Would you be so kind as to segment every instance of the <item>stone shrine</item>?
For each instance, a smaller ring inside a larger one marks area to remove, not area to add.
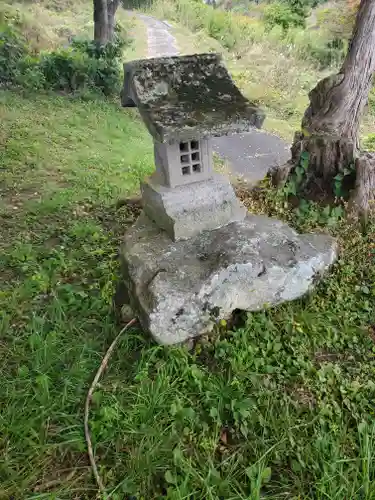
[[[153,138],[156,172],[151,178],[142,183],[141,188],[145,213],[175,240],[190,238],[203,230],[214,229],[235,221],[244,219],[245,213],[234,193],[232,186],[227,178],[214,173],[211,137],[247,131],[254,126],[260,127],[264,119],[264,113],[245,99],[234,84],[218,54],[199,54],[201,55],[143,60],[125,64],[124,69],[125,76],[122,102],[124,106],[137,106],[142,117]]]
[[[159,58],[135,61],[124,65],[123,106],[136,106],[154,140],[155,173],[140,184],[144,210],[137,222],[125,235],[121,253],[123,276],[131,307],[143,325],[158,342],[165,344],[177,343],[210,331],[219,319],[228,318],[236,308],[251,311],[297,298],[310,290],[315,280],[336,258],[336,243],[331,237],[320,235],[300,235],[280,221],[248,214],[237,198],[228,178],[214,172],[211,137],[250,131],[254,127],[260,128],[264,120],[264,113],[244,97],[235,85],[218,54],[201,54],[191,56]]]

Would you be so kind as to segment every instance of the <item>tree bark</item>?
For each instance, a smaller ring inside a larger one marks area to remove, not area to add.
[[[312,199],[331,199],[332,197],[335,176],[354,164],[359,148],[359,132],[360,120],[367,102],[373,75],[375,71],[375,0],[361,0],[359,9],[348,54],[338,74],[330,76],[319,82],[309,95],[310,103],[303,118],[301,131],[296,133],[292,149],[292,166],[289,176],[300,162],[301,154],[307,151],[309,159],[305,177],[299,188],[299,194]]]
[[[108,0],[107,8],[108,10],[108,35],[107,37],[108,41],[113,41],[115,33],[115,15],[119,5],[120,1],[121,0]]]
[[[350,211],[361,215],[365,215],[370,211],[374,212],[375,206],[374,204],[375,200],[375,153],[363,153],[356,161],[356,177],[355,186],[352,192],[349,204]]]
[[[98,44],[103,45],[107,44],[108,38],[108,11],[107,0],[93,0],[94,14],[94,39]]]
[[[310,93],[310,105],[306,112],[302,122],[302,128],[307,130],[311,134],[336,135],[347,138],[358,145],[358,132],[360,120],[364,107],[367,102],[375,66],[375,2],[371,0],[362,0],[359,9],[348,54],[339,73],[324,79]]]

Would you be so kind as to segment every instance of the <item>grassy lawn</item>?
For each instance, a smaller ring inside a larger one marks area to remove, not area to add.
[[[342,241],[342,254],[333,271],[314,295],[270,311],[243,316],[239,326],[230,332],[222,325],[211,339],[202,339],[191,353],[184,348],[167,348],[155,345],[141,331],[133,329],[123,337],[96,392],[90,420],[99,470],[111,498],[228,499],[375,499],[375,389],[374,270],[375,234],[371,224],[365,234],[340,224],[330,228]],[[1,250],[1,328],[0,445],[2,449],[0,499],[95,499],[96,490],[88,463],[83,431],[83,404],[88,387],[108,346],[122,326],[112,308],[112,295],[120,275],[116,256],[121,237],[136,215],[126,207],[116,209],[117,198],[136,191],[139,179],[152,170],[151,142],[135,110],[123,111],[117,103],[52,96],[25,96],[2,91],[0,103],[2,153]],[[312,217],[294,221],[301,230],[315,226]],[[291,217],[279,206],[272,206],[273,214]]]
[[[288,210],[277,194],[266,191],[258,200],[241,193],[249,209],[283,218],[300,230],[326,230],[339,237],[341,250],[339,261],[315,293],[299,301],[259,313],[239,316],[232,326],[218,325],[214,336],[200,339],[193,349],[157,346],[137,327],[124,334],[95,393],[90,414],[90,425],[99,471],[110,498],[117,500],[184,500],[285,500],[375,500],[375,224],[370,221],[365,231],[311,208],[303,215]],[[107,349],[124,324],[113,306],[113,294],[120,277],[117,253],[123,234],[138,214],[136,209],[116,203],[119,198],[137,193],[140,178],[153,171],[152,141],[134,109],[122,110],[118,102],[84,95],[80,97],[20,93],[1,90],[0,95],[0,370],[0,500],[79,500],[99,498],[89,465],[83,429],[83,410],[86,393]],[[30,31],[49,27],[34,39],[45,48],[63,44],[68,26],[72,33],[91,30],[91,4],[77,1],[64,11],[43,9],[40,4],[11,4],[28,14]],[[127,49],[126,59],[142,57],[146,50],[144,26],[134,21],[132,31],[138,42]],[[177,29],[181,50],[188,53],[198,39],[181,28]]]
[[[134,216],[124,208],[116,211],[115,204],[118,198],[137,190],[140,177],[152,171],[151,141],[141,122],[134,118],[134,111],[124,111],[115,103],[76,100],[62,97],[33,96],[26,98],[7,92],[1,92],[0,104],[2,153],[1,214],[1,354],[3,382],[2,386],[1,445],[5,460],[1,467],[0,498],[28,498],[37,484],[52,480],[73,464],[78,470],[69,489],[68,499],[82,482],[81,477],[87,475],[83,438],[80,419],[83,393],[105,347],[118,328],[111,309],[113,285],[118,274],[116,256],[120,236]],[[82,498],[82,491],[78,487],[76,498]]]

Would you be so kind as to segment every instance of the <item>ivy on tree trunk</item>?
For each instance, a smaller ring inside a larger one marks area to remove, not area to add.
[[[349,191],[352,190],[352,200],[358,197],[358,190],[368,193],[368,197],[373,198],[375,193],[360,184],[375,185],[368,175],[363,175],[364,165],[369,165],[370,176],[374,175],[373,160],[369,155],[361,157],[359,150],[359,131],[360,121],[370,92],[375,65],[375,0],[361,0],[351,42],[347,56],[338,74],[323,79],[309,94],[310,104],[303,117],[301,130],[295,134],[291,161],[274,175],[276,182],[283,182],[291,176],[300,163],[302,154],[308,154],[308,166],[302,182],[298,187],[298,195],[317,200],[330,200],[335,195],[334,186],[338,176],[347,177]],[[369,199],[365,205],[363,195],[360,210],[367,210]]]

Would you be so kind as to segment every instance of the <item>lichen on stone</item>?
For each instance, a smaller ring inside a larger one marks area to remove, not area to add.
[[[123,97],[123,105],[126,106],[126,98],[130,88],[142,117],[150,132],[157,141],[163,141],[225,135],[247,131],[254,127],[260,128],[265,118],[264,112],[244,97],[231,78],[219,54],[197,54],[190,56],[157,58],[135,61],[124,66],[125,74]]]

